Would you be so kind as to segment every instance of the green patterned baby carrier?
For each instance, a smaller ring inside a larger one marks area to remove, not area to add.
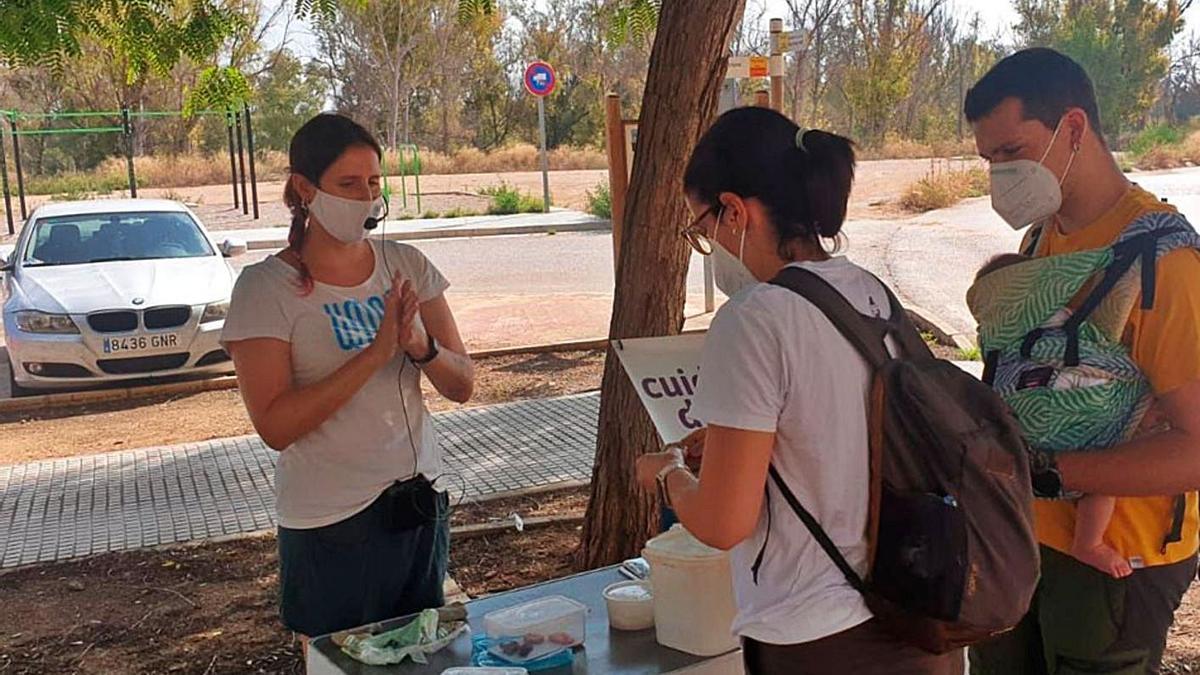
[[[1010,404],[1030,446],[1048,452],[1091,450],[1112,447],[1134,436],[1153,401],[1150,383],[1124,343],[1125,328],[1140,295],[1142,311],[1153,309],[1156,292],[1157,259],[1176,248],[1200,248],[1200,238],[1185,217],[1171,211],[1146,214],[1129,225],[1117,242],[1108,248],[1032,259],[997,270],[980,278],[968,293],[968,304],[979,325],[980,348],[985,357],[984,379]],[[1163,536],[1163,549],[1181,538],[1187,500],[1181,495],[1175,499],[1173,519]],[[1025,255],[1034,255],[1040,242],[1040,231],[1035,231]]]
[[[1141,310],[1153,310],[1158,258],[1177,249],[1200,249],[1200,236],[1183,216],[1172,211],[1144,215],[1129,225],[1115,244],[1104,249],[1029,259],[997,270],[979,279],[966,297],[979,327],[979,346],[985,357],[984,379],[1012,408],[1030,446],[1048,453],[1109,448],[1132,438],[1153,402],[1151,385],[1123,342],[1129,316],[1141,297]],[[1176,515],[1163,544],[1180,538],[1184,499],[1176,499]],[[1036,252],[1041,232],[1034,232],[1027,256]]]
[[[1149,382],[1123,342],[1125,328],[1140,294],[1142,310],[1154,308],[1157,260],[1168,252],[1185,247],[1200,248],[1200,237],[1184,217],[1171,211],[1146,214],[1130,224],[1117,242],[1108,248],[1032,259],[996,270],[978,280],[968,294],[968,303],[979,325],[980,348],[985,357],[985,380],[1010,404],[1031,446],[1049,452],[1104,449],[1128,440],[1136,431],[1153,400]],[[1035,233],[1027,255],[1035,252],[1039,236]]]

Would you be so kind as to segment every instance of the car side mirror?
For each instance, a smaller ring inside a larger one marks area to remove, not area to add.
[[[223,256],[227,258],[234,258],[248,253],[248,245],[244,240],[236,238],[226,238],[220,245],[220,250]]]
[[[11,263],[6,261],[1,263],[0,264],[0,273],[11,273],[14,269],[14,265]]]

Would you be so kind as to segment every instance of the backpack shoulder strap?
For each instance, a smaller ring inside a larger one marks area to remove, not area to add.
[[[1157,281],[1157,262],[1159,257],[1172,250],[1189,246],[1200,247],[1200,237],[1184,217],[1174,211],[1159,211],[1145,214],[1133,221],[1112,246],[1113,258],[1095,287],[1086,297],[1072,316],[1061,326],[1067,338],[1064,365],[1071,367],[1080,363],[1080,329],[1131,269],[1140,261],[1142,309],[1148,310],[1154,307]],[[1047,332],[1039,327],[1027,335],[1021,351],[1023,357],[1029,358],[1035,345]]]
[[[861,593],[865,594],[868,590],[865,581],[851,566],[834,543],[812,515],[803,506],[787,486],[775,466],[771,465],[769,469],[769,475],[784,498],[834,564],[842,573],[853,588]]]
[[[888,296],[891,307],[891,319],[885,320],[872,318],[863,315],[835,288],[816,273],[794,266],[787,266],[770,283],[793,291],[812,303],[859,352],[873,369],[877,369],[892,358],[888,351],[885,340],[889,334],[896,338],[907,355],[915,356],[928,353],[928,349],[909,322],[902,306],[889,288],[880,282]]]

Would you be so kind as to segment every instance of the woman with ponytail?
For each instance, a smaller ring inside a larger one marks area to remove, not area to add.
[[[290,629],[309,637],[440,606],[448,555],[447,496],[435,486],[441,471],[441,455],[420,387],[422,373],[444,397],[463,403],[473,394],[473,368],[444,295],[448,282],[423,254],[409,245],[367,239],[367,230],[387,213],[381,194],[381,147],[368,131],[347,117],[324,113],[307,122],[295,135],[289,148],[290,176],[283,197],[292,214],[288,248],[242,271],[234,292],[222,339],[234,361],[241,393],[255,428],[266,444],[279,452],[276,481],[282,619]]]
[[[750,675],[859,674],[962,674],[962,653],[935,657],[884,632],[858,593],[810,533],[768,475],[771,466],[860,575],[866,572],[869,487],[867,407],[871,377],[867,362],[816,306],[794,291],[769,282],[792,266],[816,276],[863,314],[887,320],[892,312],[887,290],[874,276],[836,253],[856,167],[852,142],[821,130],[804,130],[777,112],[759,107],[726,112],[699,140],[683,177],[684,195],[694,220],[683,234],[697,253],[713,256],[717,284],[730,299],[716,314],[706,338],[693,414],[707,423],[699,478],[691,473],[679,452],[645,454],[637,464],[637,479],[647,490],[656,490],[695,537],[719,549],[731,549],[737,614],[732,630],[742,638],[745,666]]]

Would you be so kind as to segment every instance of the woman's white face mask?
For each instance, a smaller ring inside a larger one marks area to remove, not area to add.
[[[740,240],[738,255],[735,256],[722,245],[716,238],[717,231],[720,227],[724,212],[723,207],[717,214],[717,223],[714,229],[712,240],[714,244],[712,252],[715,282],[717,287],[728,297],[732,297],[747,287],[755,284],[759,281],[746,266],[743,261],[746,231],[744,228]]]
[[[345,243],[352,243],[363,240],[367,234],[366,221],[383,213],[384,201],[382,197],[367,201],[347,199],[324,192],[318,189],[314,198],[308,205],[309,212],[330,235]]]
[[[1068,175],[1079,149],[1074,147],[1061,179],[1055,176],[1044,164],[1059,135],[1063,124],[1061,119],[1048,146],[1040,161],[1018,160],[994,164],[990,167],[991,198],[993,209],[1015,230],[1049,219],[1061,209],[1063,197],[1061,187]]]

